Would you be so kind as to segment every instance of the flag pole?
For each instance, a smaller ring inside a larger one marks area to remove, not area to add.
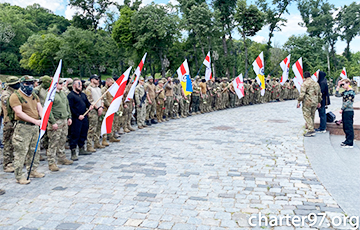
[[[29,179],[32,168],[35,157],[37,150],[40,139],[40,134],[41,130],[40,130],[37,142],[33,156],[31,164],[29,170],[27,178],[28,181]]]

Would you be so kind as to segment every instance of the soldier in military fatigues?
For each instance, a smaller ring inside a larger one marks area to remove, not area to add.
[[[96,102],[98,102],[94,105],[94,109],[89,112],[88,114],[89,124],[89,128],[87,138],[87,151],[89,152],[93,152],[97,151],[94,149],[100,149],[104,148],[104,146],[100,144],[100,137],[101,117],[103,112],[104,104],[102,99],[98,100],[101,96],[101,89],[99,88],[99,84],[100,78],[96,75],[92,75],[90,78],[90,85],[86,88],[85,93],[90,103],[93,104]],[[93,148],[93,144],[94,142],[94,146]]]
[[[135,130],[131,125],[132,113],[134,106],[134,100],[131,98],[130,100],[126,100],[129,98],[127,97],[132,85],[132,82],[129,80],[124,92],[123,101],[123,113],[121,118],[121,122],[124,132],[127,133],[131,131],[135,131]]]
[[[39,99],[33,92],[33,88],[34,80],[28,77],[22,77],[20,80],[20,89],[14,92],[10,97],[9,102],[11,107],[15,113],[15,117],[16,125],[14,129],[14,133],[12,138],[12,142],[14,149],[14,164],[15,172],[14,172],[17,183],[24,184],[30,183],[22,172],[25,161],[27,170],[29,170],[33,153],[35,155],[34,162],[30,177],[35,178],[40,178],[45,176],[45,174],[37,172],[38,165],[40,160],[39,155],[34,153],[39,134],[39,127],[41,124],[40,114],[42,114],[42,107]]]
[[[107,91],[114,83],[114,82],[113,78],[108,78],[106,79],[105,88],[104,86],[101,90],[101,94],[103,94],[106,92],[106,94],[103,98],[104,103],[103,116],[104,117],[113,99],[113,97],[110,92]],[[112,130],[113,131],[109,134],[105,134],[103,135],[102,144],[103,146],[107,146],[110,144],[107,142],[107,138],[109,138],[109,141],[112,142],[120,142],[120,140],[116,139],[115,136],[115,131],[117,128],[119,120],[118,117],[119,115],[115,113],[114,116]],[[101,129],[101,122],[100,125],[100,131]]]
[[[158,83],[157,87],[156,85],[156,114],[158,122],[164,122],[163,117],[165,108],[165,104],[164,102],[166,98],[165,97],[164,88],[163,90],[164,82],[165,81],[161,80]]]
[[[165,94],[166,98],[165,103],[165,118],[167,122],[170,118],[173,119],[172,115],[173,115],[174,97],[173,87],[174,87],[171,77],[170,79],[170,76],[165,84]]]
[[[62,92],[63,86],[64,81],[60,79],[58,84],[49,118],[49,123],[47,127],[47,135],[49,138],[49,146],[47,150],[47,156],[49,168],[52,171],[60,171],[56,163],[56,155],[58,158],[58,164],[68,165],[73,164],[73,161],[66,158],[65,149],[66,137],[68,134],[68,126],[70,126],[72,122],[70,109],[68,100],[66,94]]]
[[[192,111],[192,115],[199,114],[201,113],[199,109],[200,97],[200,91],[201,89],[199,85],[199,76],[196,76],[195,79],[196,80],[192,82],[193,93],[191,94],[192,96],[192,105],[191,103]]]
[[[302,101],[303,104],[302,109],[304,118],[306,122],[306,126],[308,131],[303,135],[307,137],[313,136],[315,135],[314,124],[315,113],[316,109],[320,107],[320,102],[322,101],[322,97],[320,88],[319,84],[311,79],[310,74],[307,70],[304,74],[304,79],[305,79],[302,85],[301,86],[301,91],[300,95],[298,99],[298,103],[297,107],[299,108]]]
[[[201,113],[205,113],[206,112],[207,96],[207,90],[205,77],[202,77],[201,80],[200,84],[199,82],[200,92],[200,101],[199,105],[200,111]]]
[[[144,88],[144,79],[145,78],[141,77],[139,79],[139,84],[136,86],[135,91],[135,100],[137,112],[137,120],[138,128],[141,129],[148,126],[145,124],[146,112],[146,108],[147,104],[146,97],[146,92]]]
[[[155,120],[156,105],[155,96],[156,98],[155,91],[156,85],[152,82],[154,81],[152,76],[147,77],[147,81],[144,86],[145,90],[147,93],[147,98],[146,117],[146,124],[149,125],[153,124],[157,124],[157,122]]]
[[[9,100],[10,96],[14,93],[15,90],[19,89],[20,85],[18,77],[11,76],[6,79],[6,84],[5,89],[1,95],[1,105],[3,113],[3,146],[4,144],[3,153],[3,166],[5,172],[14,172],[14,168],[13,164],[14,158],[14,149],[12,143],[12,138],[14,130],[14,117],[9,117],[8,113],[10,109]]]
[[[174,117],[178,119],[180,118],[179,116],[180,106],[180,102],[182,97],[181,93],[181,88],[179,88],[179,86],[182,87],[178,79],[174,80],[174,85],[173,89],[174,95],[174,101],[173,112],[174,110],[173,117]]]

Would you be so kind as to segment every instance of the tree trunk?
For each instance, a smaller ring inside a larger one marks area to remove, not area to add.
[[[193,47],[194,52],[195,64],[197,68],[198,66],[198,62],[196,52],[196,46],[194,42]]]
[[[224,55],[226,59],[226,77],[228,78],[230,77],[228,63],[227,64],[228,59],[227,61],[228,55],[228,51],[227,46],[225,33],[222,38],[223,43]]]
[[[211,77],[216,78],[216,70],[215,63],[212,63],[213,71],[213,76]]]
[[[245,55],[245,74],[244,78],[247,78],[248,72],[248,54],[246,42],[246,37],[244,32],[242,33],[244,45]]]

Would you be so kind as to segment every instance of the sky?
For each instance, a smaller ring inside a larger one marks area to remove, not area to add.
[[[282,46],[287,40],[291,35],[300,35],[306,33],[306,28],[300,27],[297,23],[302,22],[300,14],[297,8],[297,3],[292,3],[289,8],[289,14],[284,15],[287,20],[286,26],[282,27],[282,31],[275,32],[273,39],[273,44],[276,44],[278,46]],[[0,0],[0,3],[7,2],[13,5],[17,5],[23,7],[37,3],[44,7],[49,9],[56,14],[61,15],[69,19],[76,13],[76,9],[72,8],[68,5],[69,0]],[[262,30],[257,33],[252,39],[258,42],[263,42],[267,41],[268,37],[268,28],[266,25]],[[360,51],[360,36],[357,36],[350,44],[350,48],[352,52],[356,52]],[[328,0],[330,3],[335,5],[335,7],[339,7],[351,4],[354,0]],[[153,1],[156,3],[166,3],[170,2],[176,5],[177,1],[175,0],[143,0],[143,5],[149,4]],[[345,50],[346,44],[345,42],[340,40],[336,44],[336,51],[339,55]],[[240,37],[236,30],[234,30],[233,35],[234,39],[239,39]],[[123,0],[114,0],[121,4],[123,3]],[[254,3],[256,0],[248,0],[248,3]],[[359,4],[360,0],[355,0]]]

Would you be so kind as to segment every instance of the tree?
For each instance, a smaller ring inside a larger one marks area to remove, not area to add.
[[[56,64],[55,60],[56,54],[60,49],[61,39],[53,34],[45,34],[43,35],[33,35],[28,38],[27,42],[23,44],[20,48],[20,52],[22,56],[20,63],[22,67],[26,69],[33,70],[37,73],[44,73],[51,74],[54,69],[56,68]]]
[[[100,23],[100,20],[104,17],[107,10],[109,6],[115,4],[110,0],[70,0],[68,4],[72,7],[75,7],[83,11],[79,14],[78,12],[73,18],[73,20],[76,27],[86,29],[90,29],[97,30]]]
[[[226,36],[230,36],[229,37],[230,44],[232,44],[232,35],[231,33],[234,28],[234,17],[236,6],[236,0],[213,0],[212,3],[213,6],[216,11],[216,18],[219,22],[219,23],[222,27],[222,31],[223,33],[222,38],[224,54],[226,59],[228,59],[226,65],[226,74],[227,78],[230,78],[230,71],[229,73],[230,64],[233,60],[227,58],[229,53],[226,38]],[[235,66],[233,66],[233,74],[235,74]]]
[[[244,42],[245,58],[245,79],[247,76],[248,60],[248,56],[247,43],[246,38],[250,36],[254,36],[263,26],[264,25],[265,15],[254,5],[247,5],[246,0],[239,0],[237,4],[236,12],[235,15],[235,19],[238,23],[237,28],[242,37]]]
[[[150,5],[146,6],[135,13],[131,19],[130,27],[132,32],[134,33],[135,42],[134,47],[138,52],[142,54],[148,52],[152,56],[158,56],[160,60],[161,64],[162,76],[165,77],[166,70],[163,62],[167,52],[169,48],[173,42],[179,34],[178,26],[179,18],[175,13],[171,13],[167,6],[159,5],[153,3]]]
[[[337,18],[339,22],[339,29],[341,32],[341,36],[340,34],[341,39],[346,41],[347,45],[344,52],[345,57],[346,57],[349,61],[351,57],[350,48],[350,44],[354,37],[355,37],[360,34],[360,5],[355,2],[354,2],[347,6],[345,5],[340,11],[338,14]]]
[[[269,26],[269,36],[267,44],[267,48],[265,54],[265,63],[267,59],[268,60],[270,54],[269,52],[271,47],[271,39],[273,38],[275,30],[276,31],[281,31],[281,27],[285,25],[284,23],[288,21],[282,16],[286,13],[290,13],[288,11],[288,7],[290,4],[292,0],[273,0],[272,2],[272,6],[274,7],[269,6],[269,5],[268,1],[264,0],[258,0],[258,3],[263,12],[265,12],[265,21]]]
[[[310,37],[317,37],[325,39],[327,44],[328,45],[324,47],[328,50],[328,46],[330,46],[330,53],[333,59],[333,62],[336,68],[335,49],[335,45],[337,41],[339,35],[336,28],[335,28],[337,21],[333,19],[333,14],[335,13],[336,9],[333,4],[329,4],[326,0],[301,0],[298,5],[298,8],[302,17],[303,21],[300,25],[307,28],[307,31]],[[328,63],[329,69],[330,73],[330,63]]]
[[[303,63],[303,67],[304,71],[309,71],[312,73],[319,69],[326,69],[327,66],[326,61],[326,53],[323,48],[324,44],[323,40],[317,37],[311,37],[307,35],[302,35],[300,36],[291,36],[288,40],[283,47],[288,53],[291,53],[291,59],[294,61],[302,57]]]

